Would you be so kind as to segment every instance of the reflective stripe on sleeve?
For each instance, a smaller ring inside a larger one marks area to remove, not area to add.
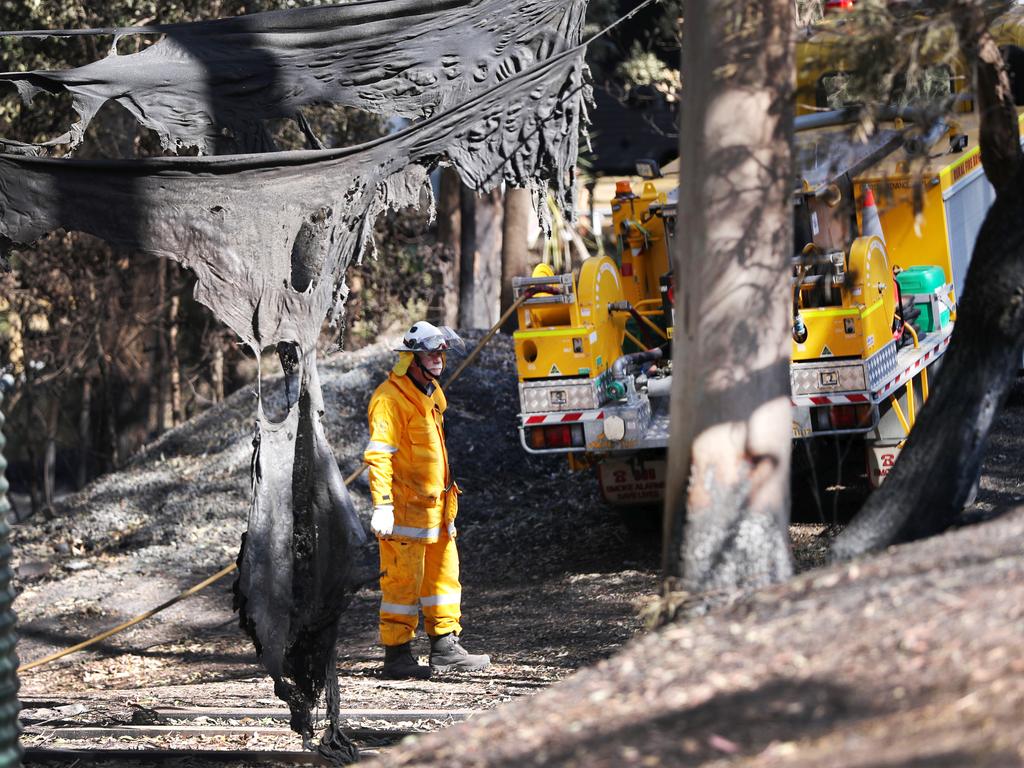
[[[378,441],[370,441],[366,447],[365,452],[376,451],[388,453],[396,453],[399,447]]]
[[[382,601],[380,605],[380,613],[387,613],[403,615],[417,615],[419,609],[418,605],[406,605],[386,602]]]
[[[421,538],[426,539],[439,537],[440,527],[426,528],[418,528],[406,526],[396,526],[393,527],[392,535],[403,536],[410,538]]]
[[[459,604],[461,600],[461,591],[453,592],[452,593],[420,597],[420,604],[425,607],[428,606],[435,606]]]

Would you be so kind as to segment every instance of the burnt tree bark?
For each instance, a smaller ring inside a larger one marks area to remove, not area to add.
[[[665,516],[664,563],[668,576],[682,575],[682,587],[689,592],[724,591],[751,588],[787,578],[793,572],[788,543],[790,435],[788,291],[791,247],[792,5],[786,0],[769,0],[754,5],[733,0],[691,1],[684,3],[684,39],[682,47],[681,166],[687,169],[687,183],[680,186],[678,250],[675,255],[677,318]]]
[[[954,16],[962,49],[975,63],[975,96],[981,122],[979,143],[983,169],[996,190],[996,197],[979,231],[957,313],[957,321],[941,372],[891,473],[834,543],[831,556],[843,560],[897,543],[922,538],[945,530],[957,519],[978,477],[988,435],[1020,361],[1024,344],[1024,158],[1021,150],[1016,112],[1009,80],[996,44],[984,31],[980,10],[967,3],[959,5]]]

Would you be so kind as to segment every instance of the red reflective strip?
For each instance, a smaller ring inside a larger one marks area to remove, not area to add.
[[[867,402],[868,400],[867,396],[860,394],[854,394],[848,396],[849,401],[857,403]]]
[[[527,425],[534,424],[543,423],[546,417],[542,415],[537,416],[531,416],[527,418],[526,423]]]
[[[564,414],[561,418],[561,422],[570,422],[577,421],[581,419],[584,413],[576,412],[578,413],[570,413]]]
[[[830,398],[826,397],[817,396],[813,396],[810,398],[813,404],[819,405],[830,404],[831,402]]]

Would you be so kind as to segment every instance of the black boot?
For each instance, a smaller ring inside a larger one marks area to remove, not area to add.
[[[393,680],[404,679],[410,679],[425,680],[430,678],[431,670],[429,666],[419,664],[412,654],[411,649],[411,643],[407,642],[401,645],[384,647],[385,657],[382,673],[384,678]]]
[[[430,666],[435,671],[457,670],[468,671],[477,671],[487,668],[490,664],[489,655],[470,655],[462,646],[459,638],[454,632],[444,635],[431,637]]]

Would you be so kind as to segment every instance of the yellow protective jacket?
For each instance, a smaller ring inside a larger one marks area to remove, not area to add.
[[[456,518],[458,489],[452,481],[444,438],[443,413],[448,403],[440,387],[435,387],[431,396],[425,395],[408,376],[392,374],[375,390],[368,407],[370,439],[364,454],[364,460],[368,464],[371,496],[374,505],[393,504],[396,524],[390,538],[425,543],[437,542],[442,525]]]

